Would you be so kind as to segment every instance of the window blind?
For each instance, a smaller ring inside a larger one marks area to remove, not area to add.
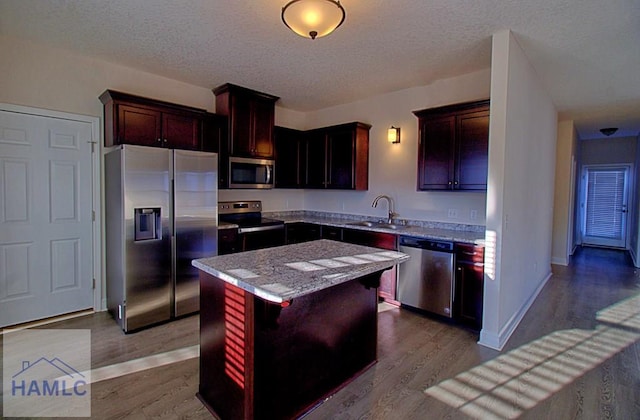
[[[623,209],[625,174],[624,169],[618,170],[590,170],[587,172],[588,180],[587,188],[586,217],[586,235],[590,236],[614,239],[620,239],[622,236],[623,220]]]

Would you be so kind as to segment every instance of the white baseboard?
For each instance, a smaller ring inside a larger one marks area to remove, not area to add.
[[[557,265],[567,266],[569,265],[568,258],[552,257],[551,259],[551,263]]]
[[[628,250],[633,262],[634,267],[639,268],[637,257],[634,250],[631,248],[628,249]]]
[[[521,308],[519,311],[514,314],[500,331],[499,334],[489,331],[487,331],[483,328],[480,333],[480,338],[477,344],[496,350],[501,351],[525,315],[553,274],[550,271],[531,296]]]

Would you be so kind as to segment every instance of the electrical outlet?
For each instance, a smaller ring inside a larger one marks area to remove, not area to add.
[[[448,209],[448,217],[451,218],[457,218],[458,216],[458,210],[456,209]]]
[[[470,213],[470,219],[473,220],[477,219],[478,213],[478,211],[476,210],[471,210]]]

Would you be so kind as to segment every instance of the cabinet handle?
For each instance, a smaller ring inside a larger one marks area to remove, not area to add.
[[[452,182],[450,181],[449,180],[448,185],[452,185]]]
[[[160,139],[159,137],[157,140],[158,143],[161,143],[162,141],[161,137]]]
[[[165,138],[163,142],[164,142],[165,144],[169,141]]]
[[[454,184],[457,185],[460,183],[457,181],[455,181]]]

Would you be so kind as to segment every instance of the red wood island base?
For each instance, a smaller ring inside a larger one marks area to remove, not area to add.
[[[198,397],[213,414],[223,419],[273,419],[294,418],[307,412],[376,362],[377,324],[377,289],[382,270],[281,303],[269,302],[207,273],[200,271],[200,381]]]

